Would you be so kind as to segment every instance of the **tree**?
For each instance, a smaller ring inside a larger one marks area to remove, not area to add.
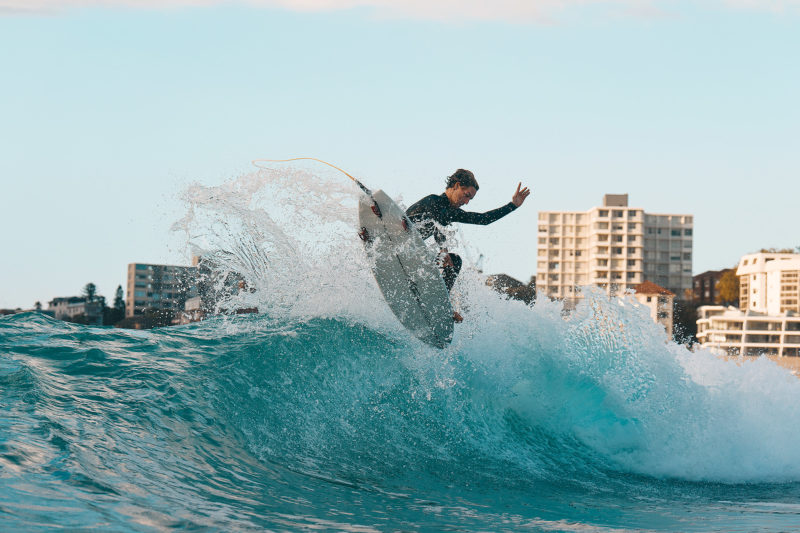
[[[84,286],[83,290],[83,294],[87,302],[92,302],[95,300],[96,292],[96,286],[93,282],[89,282]]]
[[[104,307],[103,312],[103,325],[114,325],[125,319],[125,303],[123,299],[123,290],[120,284],[116,290],[112,308]]]
[[[696,302],[680,300],[675,299],[673,303],[673,337],[677,343],[692,345],[696,342],[697,324],[697,309],[698,305]]]
[[[118,285],[113,303],[113,309],[124,312],[125,308],[125,302],[123,298],[123,290],[121,286],[122,285]]]
[[[41,311],[42,309],[42,305],[40,301],[36,301],[34,307],[35,310],[37,311]]]
[[[739,278],[733,269],[729,269],[724,271],[720,277],[717,287],[717,303],[725,305],[738,305],[740,292],[739,282]]]

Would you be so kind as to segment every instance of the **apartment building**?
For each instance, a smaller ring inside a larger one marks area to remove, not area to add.
[[[56,297],[48,303],[48,311],[51,311],[56,319],[70,321],[76,317],[82,315],[86,318],[88,324],[97,325],[102,325],[103,321],[103,309],[101,301],[87,301],[86,297],[78,296],[70,297]]]
[[[197,296],[197,266],[182,266],[151,264],[132,263],[128,265],[127,286],[127,295],[125,316],[130,317],[142,314],[145,309],[182,311],[187,299]]]
[[[731,307],[717,306],[702,306],[698,308],[697,333],[698,343],[729,355],[759,356],[768,355],[783,357],[800,355],[800,317],[787,314],[780,316],[772,316]]]
[[[734,269],[724,269],[715,271],[707,271],[697,275],[693,276],[693,290],[692,299],[695,303],[702,304],[713,305],[719,303],[720,298],[719,291],[719,284],[722,277]]]
[[[673,313],[675,294],[668,290],[649,281],[646,281],[634,287],[635,292],[634,297],[639,303],[649,309],[652,320],[664,327],[667,334],[671,339],[674,325]]]
[[[704,345],[732,355],[759,355],[800,356],[800,297],[798,280],[800,276],[800,254],[784,253],[757,253],[743,256],[736,271],[740,281],[740,308],[716,306],[703,306],[698,309],[698,341]]]
[[[742,256],[736,272],[740,282],[740,308],[770,315],[778,315],[788,311],[795,313],[800,313],[800,294],[798,290],[798,279],[800,272],[800,254],[792,253],[779,253],[763,252]]]
[[[692,288],[692,246],[693,216],[683,214],[651,214],[638,207],[628,207],[628,194],[606,194],[601,205],[584,212],[538,212],[537,293],[551,298],[572,299],[580,298],[579,287],[586,285],[598,285],[613,294],[630,289],[648,280],[682,297]]]

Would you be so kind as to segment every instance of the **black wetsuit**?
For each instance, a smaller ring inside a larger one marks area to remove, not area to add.
[[[515,205],[511,202],[499,208],[483,213],[467,212],[452,206],[445,193],[438,195],[429,195],[412,205],[406,212],[409,219],[413,221],[425,240],[433,235],[436,242],[441,245],[445,242],[446,238],[436,226],[437,222],[440,226],[447,226],[454,222],[482,225],[487,225],[503,217],[516,209]],[[449,253],[454,266],[443,268],[443,275],[448,291],[451,289],[461,268],[462,260],[457,254]]]

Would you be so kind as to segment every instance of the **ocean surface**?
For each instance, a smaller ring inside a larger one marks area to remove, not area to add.
[[[217,262],[244,276],[248,287],[223,305],[258,306],[258,314],[218,317],[189,325],[142,331],[73,325],[30,312],[0,318],[0,530],[5,531],[558,531],[792,531],[800,528],[800,379],[766,359],[737,364],[673,343],[630,298],[617,300],[587,289],[585,302],[566,314],[558,302],[540,301],[532,306],[504,298],[485,285],[485,276],[467,265],[453,292],[465,319],[447,350],[432,349],[408,334],[385,307],[353,230],[356,194],[346,183],[315,198],[309,172],[257,172],[213,188],[196,186],[187,191],[187,215],[176,224],[194,253],[216,254]],[[296,193],[297,188],[312,195],[311,202],[293,203],[279,193]],[[303,231],[310,224],[325,231]]]

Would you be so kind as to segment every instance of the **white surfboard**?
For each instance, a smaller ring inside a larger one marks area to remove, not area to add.
[[[451,342],[454,328],[453,315],[448,292],[441,274],[435,263],[435,254],[426,247],[419,233],[399,206],[380,189],[370,196],[362,195],[359,204],[359,218],[360,234],[371,261],[373,274],[391,310],[404,326],[419,339],[435,347],[443,348]]]

